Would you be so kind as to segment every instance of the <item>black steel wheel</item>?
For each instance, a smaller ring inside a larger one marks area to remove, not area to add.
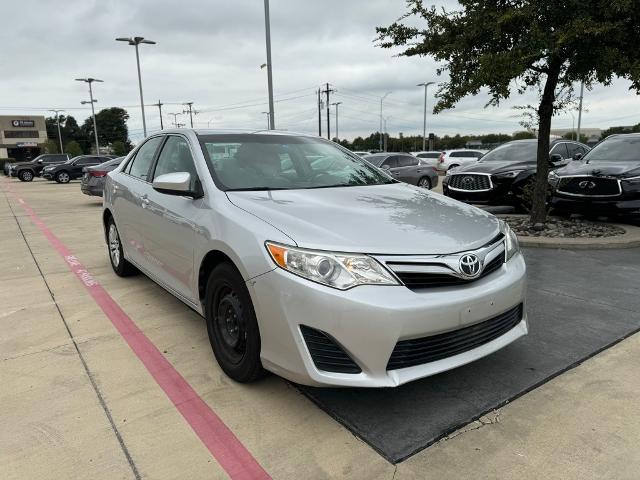
[[[215,357],[223,371],[232,379],[244,383],[254,381],[265,374],[260,359],[260,334],[256,317],[249,293],[242,277],[235,267],[229,263],[222,263],[213,269],[209,277],[206,293],[205,314],[209,338]]]

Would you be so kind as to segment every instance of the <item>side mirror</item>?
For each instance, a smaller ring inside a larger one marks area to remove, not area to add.
[[[44,162],[42,161],[44,160],[40,159],[36,162],[40,164]]]
[[[551,155],[550,156],[550,162],[553,164],[555,164],[559,162],[561,162],[565,159],[559,154],[553,154]]]
[[[579,153],[575,153],[572,158],[574,159],[572,160],[580,160],[583,156],[583,154],[578,152]]]
[[[202,191],[195,191],[191,189],[191,174],[187,172],[174,172],[161,175],[155,178],[151,186],[157,191],[164,194],[198,198],[202,196]]]

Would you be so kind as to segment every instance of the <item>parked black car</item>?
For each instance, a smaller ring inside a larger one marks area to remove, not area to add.
[[[49,180],[54,180],[58,183],[67,183],[71,180],[76,179],[81,177],[83,173],[83,168],[98,165],[117,157],[113,155],[82,155],[73,158],[64,163],[46,167],[42,171],[42,177],[46,178]]]
[[[554,210],[567,213],[579,213],[587,215],[622,216],[631,216],[640,219],[640,132],[629,134],[611,135],[597,145],[583,157],[577,159],[566,166],[549,173],[549,182],[553,189],[551,204]]]
[[[102,196],[105,181],[107,173],[115,169],[126,158],[125,156],[116,158],[95,166],[85,167],[83,170],[83,174],[81,182],[81,189],[82,193],[92,196]]]
[[[533,185],[537,168],[537,139],[532,139],[511,141],[499,146],[487,153],[476,163],[450,170],[443,181],[443,193],[447,196],[469,203],[478,204],[503,205],[512,205],[518,208],[528,209],[529,200],[524,191]],[[563,140],[553,140],[550,145],[550,161],[552,168],[559,168],[568,164],[574,156],[583,155],[591,149],[587,146],[578,142]]]
[[[66,154],[43,154],[28,162],[9,163],[5,163],[4,170],[5,175],[18,178],[22,181],[32,181],[34,177],[40,176],[41,172],[44,167],[65,162],[69,160],[69,156]]]

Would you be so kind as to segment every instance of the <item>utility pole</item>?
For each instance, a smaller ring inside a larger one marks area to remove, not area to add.
[[[427,113],[427,102],[428,86],[433,84],[436,82],[424,82],[417,85],[418,86],[424,86],[424,99],[423,122],[423,137],[422,150],[425,151],[426,147]]]
[[[60,148],[60,153],[64,153],[62,140],[61,133],[59,118],[59,112],[63,112],[65,110],[58,110],[52,109],[51,112],[55,112],[56,116],[57,129],[58,133],[59,142]]]
[[[331,140],[330,131],[330,93],[334,92],[334,90],[330,88],[329,83],[326,83],[326,88],[327,89],[322,92],[326,94],[326,103],[327,125],[327,137],[330,141]]]
[[[336,121],[336,137],[339,141],[339,132],[338,113],[338,108],[341,103],[342,105],[342,102],[334,102],[332,105],[336,106],[335,107]]]
[[[90,102],[82,101],[81,104],[91,103],[94,130],[96,149],[96,154],[99,155],[99,145],[97,128],[94,104],[98,101],[93,98],[92,89],[92,82],[98,82],[102,83],[103,81],[98,79],[92,78],[78,78],[74,80],[83,82],[88,83],[89,87],[90,97]]]
[[[581,84],[580,88],[579,107],[578,113],[577,134],[577,141],[580,141],[581,123],[582,107],[583,101],[584,81],[582,81]]]
[[[193,102],[186,102],[182,104],[188,107],[188,109],[187,110],[183,110],[183,113],[189,113],[190,121],[190,125],[192,129],[193,127],[193,115],[199,113],[198,111],[192,110],[192,108]]]
[[[273,92],[272,66],[271,49],[270,26],[269,0],[264,0],[265,27],[266,47],[267,65],[268,89],[269,105],[270,129],[275,129],[274,107]]]
[[[153,104],[153,106],[157,106],[159,109],[160,122],[161,130],[163,130],[163,125],[162,110],[162,106],[164,105],[159,99],[157,104]]]
[[[322,115],[321,111],[322,109],[321,90],[319,87],[317,91],[318,99],[318,133],[319,137],[322,137],[322,120],[321,115]]]
[[[262,114],[266,114],[267,120],[267,130],[271,129],[270,128],[270,112],[266,111],[263,111]]]
[[[168,113],[168,115],[172,115],[174,117],[173,126],[174,124],[175,128],[178,128],[184,124],[179,124],[177,121],[177,116],[184,114],[180,112],[177,113]]]
[[[383,152],[383,124],[382,126],[383,120],[383,103],[384,99],[392,92],[386,92],[385,95],[381,97],[380,104],[380,124],[379,145],[379,150]]]

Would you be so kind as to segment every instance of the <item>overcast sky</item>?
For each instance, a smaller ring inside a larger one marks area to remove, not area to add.
[[[64,108],[80,122],[91,113],[79,104],[88,98],[87,85],[73,80],[78,77],[95,77],[105,81],[94,86],[99,108],[122,105],[130,112],[129,129],[134,142],[142,137],[134,48],[113,39],[120,36],[142,36],[156,41],[158,45],[142,45],[140,55],[146,105],[162,100],[165,126],[174,120],[169,114],[182,112],[181,102],[193,101],[198,114],[194,118],[195,127],[258,128],[266,126],[267,78],[260,65],[266,62],[262,0],[184,0],[179,2],[159,0],[67,0],[63,2],[23,0],[19,2],[3,2],[0,35],[0,114],[45,114],[48,108]],[[272,46],[276,124],[278,128],[310,133],[317,132],[316,88],[328,81],[336,92],[330,102],[341,101],[339,117],[340,138],[351,138],[379,129],[379,97],[391,91],[383,107],[389,133],[421,134],[423,91],[416,83],[438,80],[433,59],[393,57],[394,52],[374,46],[375,27],[390,24],[404,12],[404,0],[325,0],[321,2],[286,0],[271,0]],[[453,111],[428,116],[429,130],[439,135],[521,131],[518,115],[511,107],[536,100],[516,95],[497,109],[484,107],[486,95],[467,98]],[[628,82],[618,81],[609,87],[600,86],[585,94],[584,127],[602,127],[639,123],[640,98],[628,91]],[[158,130],[160,125],[158,109],[149,105],[146,109],[148,131]],[[568,114],[555,118],[553,128],[571,128],[573,118]],[[332,106],[332,136],[335,132],[334,110]],[[188,124],[188,118],[182,114],[177,121]],[[327,132],[323,113],[323,135]]]

